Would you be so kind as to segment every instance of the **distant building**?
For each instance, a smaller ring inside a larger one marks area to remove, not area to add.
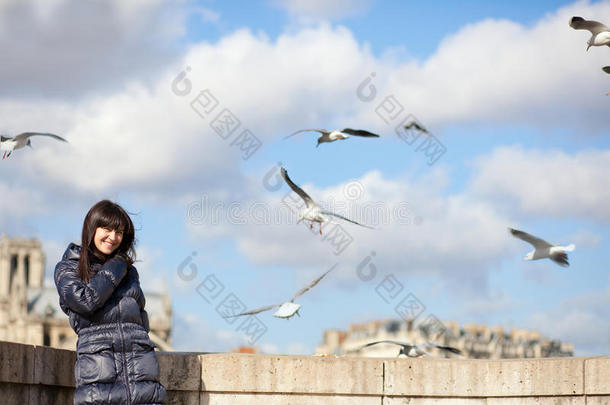
[[[376,320],[360,324],[352,324],[347,331],[333,330],[325,330],[322,344],[316,346],[316,353],[342,355],[356,357],[396,357],[399,352],[399,346],[388,344],[378,344],[361,349],[364,345],[375,341],[390,340],[413,344],[432,343],[454,347],[461,350],[464,358],[485,359],[496,359],[573,356],[573,345],[555,340],[543,339],[539,332],[515,329],[507,333],[502,327],[491,327],[483,325],[467,324],[459,328],[456,322],[441,322],[433,316],[416,325],[414,320]],[[455,357],[456,355],[430,348],[430,354],[435,357]]]
[[[0,340],[75,350],[77,337],[69,324],[68,316],[64,314],[59,305],[59,297],[55,286],[49,287],[43,285],[44,277],[45,258],[39,241],[35,239],[8,238],[3,233],[0,239]],[[170,298],[166,293],[145,293],[147,310],[151,329],[150,338],[162,350],[171,350],[171,316],[172,312]]]

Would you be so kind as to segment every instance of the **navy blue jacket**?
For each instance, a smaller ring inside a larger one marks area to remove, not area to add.
[[[92,263],[91,268],[93,275],[87,284],[76,275],[81,246],[70,244],[55,269],[54,278],[59,295],[61,308],[69,316],[70,324],[78,336],[75,372],[76,385],[74,404],[165,404],[167,391],[159,381],[160,371],[153,344],[148,335],[149,330],[148,316],[144,309],[145,299],[139,283],[139,277],[135,267],[127,265],[122,258],[116,256],[103,263]]]

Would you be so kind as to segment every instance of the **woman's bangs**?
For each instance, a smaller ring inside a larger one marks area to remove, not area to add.
[[[97,222],[96,227],[100,227],[118,231],[126,232],[129,228],[129,224],[128,219],[124,217],[121,212],[114,210],[103,210]]]

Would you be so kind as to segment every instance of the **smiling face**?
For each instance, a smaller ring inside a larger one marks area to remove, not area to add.
[[[120,245],[122,241],[123,237],[123,231],[120,231],[103,227],[98,227],[95,232],[94,239],[94,245],[102,254],[109,255],[115,251]]]

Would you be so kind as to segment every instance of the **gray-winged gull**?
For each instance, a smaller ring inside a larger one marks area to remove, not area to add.
[[[329,211],[323,210],[316,204],[310,196],[293,182],[291,180],[288,176],[287,171],[283,168],[281,168],[281,175],[292,190],[300,196],[304,201],[306,205],[305,209],[301,212],[297,221],[297,225],[301,220],[306,220],[310,221],[310,229],[313,229],[313,222],[317,222],[321,225],[319,231],[322,235],[322,223],[330,220],[328,216],[339,218],[357,225],[371,229],[374,229],[370,227]]]
[[[572,251],[575,249],[575,245],[571,244],[567,246],[554,245],[544,240],[522,231],[511,228],[508,228],[512,235],[533,245],[535,249],[534,251],[527,253],[523,260],[537,260],[547,258],[552,260],[563,267],[568,267],[569,265],[567,251]]]
[[[461,354],[461,350],[448,346],[444,346],[432,343],[428,343],[416,345],[405,343],[389,340],[382,340],[369,343],[361,347],[359,350],[373,345],[386,343],[387,344],[392,344],[397,345],[401,347],[399,352],[397,356],[404,355],[408,357],[420,357],[425,354],[426,355],[431,355],[424,349],[431,347],[451,352],[455,354]]]
[[[574,16],[569,20],[569,25],[573,28],[577,30],[589,30],[592,34],[591,38],[588,41],[587,52],[591,46],[603,46],[605,45],[610,46],[610,29],[602,23],[595,21],[590,20],[586,20],[581,17]]]
[[[345,128],[341,130],[312,129],[305,129],[299,130],[285,137],[284,139],[291,137],[299,133],[313,131],[323,134],[318,138],[316,147],[318,147],[320,143],[328,142],[332,142],[337,140],[341,140],[348,139],[350,135],[356,136],[367,137],[379,137],[379,135],[365,130],[353,129],[349,128]]]
[[[224,317],[228,318],[255,314],[278,307],[280,308],[272,315],[275,317],[288,319],[296,314],[300,316],[299,311],[301,305],[293,302],[294,300],[301,296],[310,289],[312,288],[324,277],[338,265],[336,263],[328,270],[299,291],[295,295],[291,300],[280,304],[266,306],[256,309],[251,310],[235,315]]]
[[[28,146],[32,147],[30,137],[35,136],[47,136],[60,141],[67,142],[65,139],[57,135],[49,133],[28,132],[24,132],[14,137],[0,136],[0,151],[4,151],[2,159],[7,158],[11,155],[12,151]]]

